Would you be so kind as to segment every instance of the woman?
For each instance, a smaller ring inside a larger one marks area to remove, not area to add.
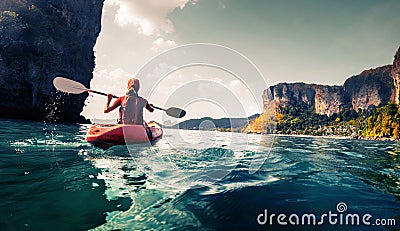
[[[108,94],[108,99],[106,105],[104,109],[104,113],[107,113],[119,107],[119,115],[120,113],[119,123],[126,124],[133,124],[142,125],[144,124],[143,117],[143,109],[145,108],[149,111],[153,113],[154,109],[151,104],[148,103],[147,100],[139,96],[138,95],[138,91],[140,87],[140,83],[138,79],[133,78],[128,81],[127,87],[128,89],[125,96],[120,97],[110,106],[111,101],[113,96],[112,94]]]

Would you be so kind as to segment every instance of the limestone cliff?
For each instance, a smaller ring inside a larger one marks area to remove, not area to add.
[[[73,0],[0,0],[0,97],[1,117],[40,120],[48,119],[71,122],[77,122],[83,120],[80,116],[87,95],[59,96],[52,85],[53,78],[57,76],[66,76],[79,81],[88,86],[92,77],[92,72],[95,64],[93,48],[101,28],[101,16],[103,5],[103,0],[87,0],[83,1]]]
[[[272,100],[273,100],[276,107],[281,110],[285,108],[291,107],[297,110],[306,110],[309,108],[313,108],[317,114],[324,114],[329,116],[340,111],[346,103],[346,98],[343,90],[341,86],[330,86],[313,84],[297,83],[281,83],[271,87],[272,97],[265,96],[267,91],[263,94],[264,104]]]
[[[394,57],[393,67],[392,72],[392,78],[393,76],[395,90],[394,95],[394,102],[397,102],[395,103],[400,104],[400,46]]]
[[[344,86],[333,86],[299,83],[281,83],[274,86],[270,87],[272,94],[267,96],[268,91],[265,91],[263,97],[265,105],[272,100],[278,109],[282,109],[290,107],[300,110],[307,110],[311,107],[317,114],[330,116],[341,111],[344,107],[350,107],[356,111],[369,109],[374,107],[378,107],[387,104],[393,98],[394,92],[394,82],[391,76],[392,66],[388,65],[379,68],[367,70],[358,75],[351,77],[345,81]]]
[[[359,111],[360,109],[365,110],[370,108],[377,107],[387,104],[392,97],[394,90],[394,86],[393,79],[391,76],[392,66],[390,65],[379,67],[379,68],[367,70],[356,76],[354,76],[346,80],[344,84],[344,89],[351,104],[354,110]]]
[[[270,88],[276,105],[283,108],[290,104],[300,104],[313,105],[315,102],[315,94],[314,85],[307,84],[303,83],[281,83]]]
[[[399,118],[399,106],[390,102],[393,101],[399,104],[400,100],[400,47],[396,52],[393,65],[388,65],[364,71],[358,75],[348,78],[342,86],[333,86],[299,83],[280,83],[265,90],[263,94],[264,108],[264,113],[250,123],[241,130],[245,132],[262,133],[297,134],[316,135],[331,135],[350,136],[354,138],[360,137],[376,139],[399,139],[400,135]],[[368,110],[379,106],[378,110]]]
[[[346,103],[346,96],[342,87],[340,86],[330,86],[316,85],[314,89],[315,89],[316,92],[315,97],[315,111],[317,114],[330,116],[334,114],[335,113],[339,113],[344,107]]]

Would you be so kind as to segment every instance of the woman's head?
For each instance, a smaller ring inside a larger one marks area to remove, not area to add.
[[[127,88],[128,90],[127,95],[136,96],[138,95],[138,91],[140,87],[140,83],[138,79],[134,78],[130,79],[129,79],[127,84]]]
[[[127,88],[130,89],[130,88],[134,88],[135,91],[138,91],[140,87],[140,84],[139,80],[135,78],[132,78],[128,80]]]

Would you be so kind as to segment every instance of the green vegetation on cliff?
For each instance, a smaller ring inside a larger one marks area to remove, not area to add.
[[[387,105],[377,109],[372,115],[363,121],[366,126],[360,127],[363,128],[361,136],[369,138],[387,138],[400,139],[400,107],[392,102]]]
[[[314,112],[314,108],[305,104],[293,106],[277,110],[275,119],[276,123],[276,128],[275,133],[280,134],[305,135],[328,136],[350,136],[354,138],[380,139],[385,138],[396,139],[400,139],[400,108],[396,103],[389,102],[388,104],[378,108],[365,111],[361,111],[357,112],[349,107],[342,110],[339,114],[335,114],[329,117],[325,115],[320,115]],[[251,122],[243,131],[259,133],[266,130],[262,128],[266,125],[265,115],[262,115]]]

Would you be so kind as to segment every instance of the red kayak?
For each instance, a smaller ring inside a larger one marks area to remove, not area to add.
[[[103,149],[106,149],[112,146],[117,145],[133,144],[153,142],[157,140],[162,137],[163,131],[161,127],[156,123],[152,121],[148,123],[148,127],[141,125],[115,124],[95,124],[91,126],[86,135],[86,141],[93,144],[95,147],[99,147]]]

